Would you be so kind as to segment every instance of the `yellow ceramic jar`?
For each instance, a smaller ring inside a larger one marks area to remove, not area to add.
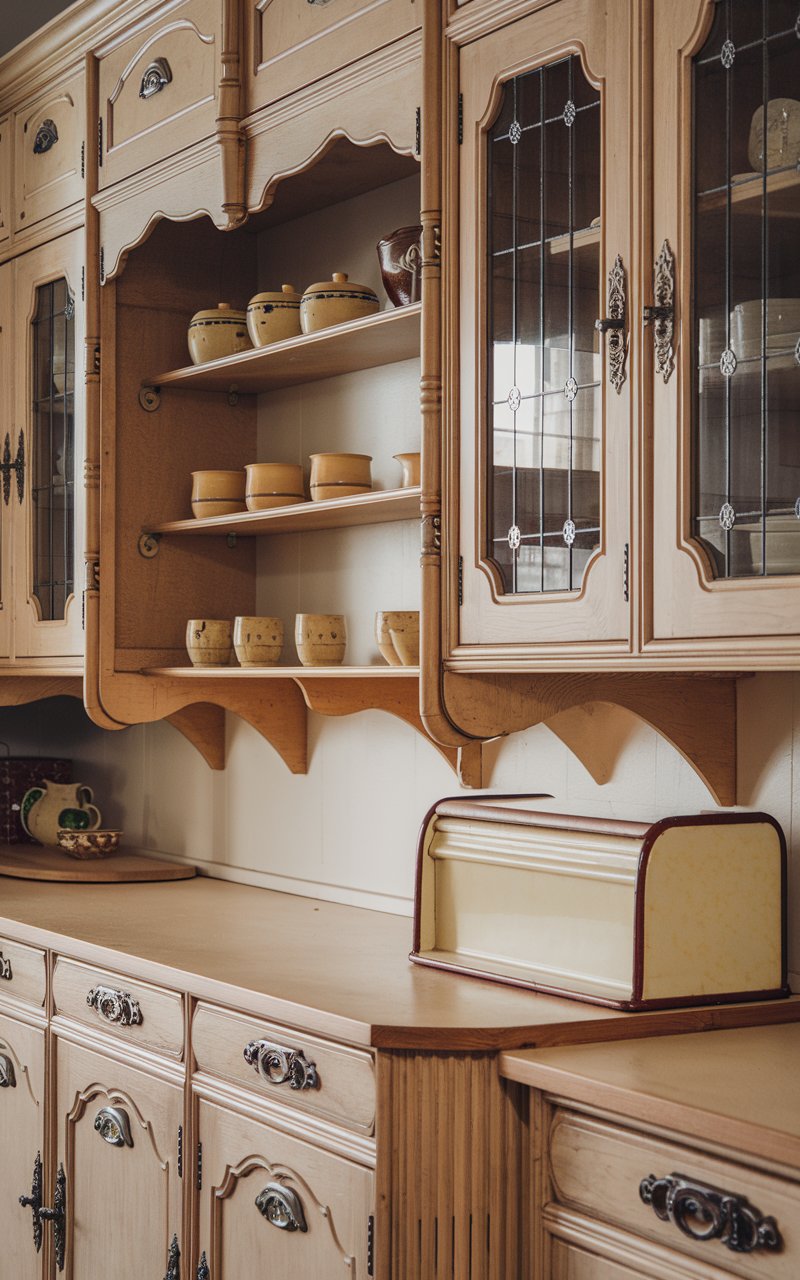
[[[196,518],[231,515],[245,510],[245,475],[243,470],[204,470],[192,473],[192,511]]]
[[[247,330],[247,320],[245,312],[232,309],[229,303],[222,302],[214,309],[200,311],[193,316],[188,329],[189,350],[193,364],[199,364],[233,355],[251,348],[252,344]]]
[[[310,491],[312,501],[347,497],[370,492],[372,487],[371,474],[371,456],[346,453],[320,453],[310,455],[311,470],[310,481]]]
[[[349,282],[347,274],[336,272],[331,281],[313,283],[305,289],[300,306],[300,320],[303,333],[309,334],[325,328],[368,316],[377,312],[380,305],[377,295],[367,286]]]
[[[301,335],[300,312],[301,296],[291,284],[282,284],[280,292],[266,292],[258,294],[250,300],[247,309],[247,328],[254,347],[260,347]]]
[[[329,666],[342,664],[346,647],[346,623],[343,615],[320,615],[300,613],[296,615],[295,630],[295,643],[299,659],[303,666]]]
[[[306,502],[305,498],[302,467],[298,464],[284,463],[255,463],[246,465],[246,488],[245,493],[247,509],[252,512]]]

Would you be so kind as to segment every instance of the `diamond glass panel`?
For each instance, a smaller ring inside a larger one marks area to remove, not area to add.
[[[488,546],[506,593],[535,593],[576,590],[600,537],[601,411],[599,344],[594,322],[600,314],[600,94],[587,80],[577,56],[573,55],[507,82],[488,144],[489,402],[487,407],[489,485]]]
[[[38,603],[42,621],[52,621],[64,618],[67,601],[74,591],[74,484],[75,302],[63,277],[36,289],[36,306],[32,323],[32,442],[31,473],[32,478],[33,594]]]
[[[711,33],[694,62],[693,128],[694,240],[693,335],[693,493],[692,532],[704,546],[715,578],[737,578],[800,573],[800,360],[794,352],[800,337],[800,91],[800,0],[717,0]]]

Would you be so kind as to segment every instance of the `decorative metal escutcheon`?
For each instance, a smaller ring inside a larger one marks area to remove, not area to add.
[[[125,1111],[120,1108],[110,1107],[104,1107],[97,1113],[94,1123],[94,1127],[102,1139],[110,1145],[117,1147],[134,1146],[129,1119]]]
[[[609,368],[609,379],[616,392],[620,394],[626,378],[627,339],[626,332],[626,275],[622,257],[618,254],[608,275],[607,317],[596,321],[595,328],[606,337],[606,346]]]
[[[41,1251],[43,1240],[43,1230],[41,1218],[42,1198],[42,1177],[43,1173],[41,1155],[37,1152],[33,1170],[31,1195],[20,1195],[19,1204],[24,1208],[31,1208],[33,1220],[33,1236],[34,1246],[37,1253]]]
[[[0,1088],[12,1088],[16,1087],[16,1079],[14,1067],[10,1058],[5,1054],[0,1054]]]
[[[196,1280],[210,1280],[210,1271],[205,1251],[202,1252],[196,1274]]]
[[[42,122],[37,131],[34,139],[33,150],[34,154],[46,154],[59,140],[58,130],[53,120],[48,118]]]
[[[748,1253],[760,1249],[776,1251],[782,1248],[782,1240],[774,1218],[764,1216],[743,1197],[727,1191],[694,1182],[685,1175],[674,1172],[670,1175],[659,1178],[651,1174],[640,1182],[640,1197],[644,1203],[650,1205],[661,1220],[670,1222],[691,1239],[698,1242],[718,1240],[730,1250],[739,1253]]]
[[[180,1280],[180,1250],[177,1235],[174,1235],[168,1251],[168,1261],[167,1270],[163,1280]]]
[[[318,1087],[319,1081],[315,1064],[307,1059],[302,1051],[281,1046],[265,1040],[255,1040],[245,1046],[243,1056],[265,1082],[275,1085],[288,1083],[293,1090],[304,1090]]]
[[[674,349],[675,283],[674,256],[667,240],[664,241],[654,265],[654,305],[643,307],[643,319],[645,324],[653,323],[655,358],[655,371],[667,383],[674,369]]]
[[[125,1026],[140,1025],[144,1022],[139,1004],[129,993],[101,986],[97,986],[90,991],[87,996],[87,1004],[96,1010],[99,1015],[110,1023]]]
[[[275,1181],[267,1185],[256,1198],[255,1203],[260,1213],[270,1223],[281,1230],[307,1232],[307,1226],[301,1201],[294,1191]]]
[[[13,977],[12,966],[10,960],[6,959],[0,950],[0,979],[2,980],[11,981]]]
[[[57,1269],[63,1272],[65,1264],[66,1238],[66,1175],[62,1164],[59,1168],[56,1180],[53,1208],[41,1207],[40,1216],[43,1221],[52,1221],[54,1233],[54,1245]]]
[[[143,74],[138,95],[142,99],[149,99],[163,90],[172,80],[172,71],[166,58],[158,57],[149,64]]]

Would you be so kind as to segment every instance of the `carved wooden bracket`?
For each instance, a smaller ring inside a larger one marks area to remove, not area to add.
[[[0,706],[13,706],[25,704],[47,698],[59,696],[71,696],[81,699],[83,694],[83,677],[77,671],[75,675],[65,676],[27,675],[9,675],[5,678],[0,678]]]

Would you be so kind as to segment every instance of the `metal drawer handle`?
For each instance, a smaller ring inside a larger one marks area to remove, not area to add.
[[[110,1145],[117,1147],[134,1147],[129,1118],[123,1109],[111,1107],[104,1107],[97,1113],[94,1123],[94,1127],[102,1139]]]
[[[110,1023],[125,1026],[140,1025],[144,1022],[139,1004],[129,993],[102,986],[97,986],[90,991],[86,998],[88,1005],[96,1010],[98,1014]]]
[[[269,1183],[256,1198],[255,1203],[259,1211],[268,1222],[281,1230],[307,1232],[307,1226],[301,1201],[295,1192],[279,1183]]]
[[[0,1088],[14,1088],[16,1085],[16,1079],[13,1064],[10,1058],[4,1054],[0,1054]]]
[[[57,128],[53,120],[48,118],[43,121],[36,133],[33,146],[33,150],[34,154],[45,154],[58,142],[59,137]]]
[[[643,324],[653,323],[655,361],[655,371],[667,384],[674,369],[674,347],[675,281],[675,259],[669,244],[665,239],[654,265],[653,290],[654,304],[643,307]]]
[[[57,1175],[53,1205],[52,1209],[43,1207],[40,1211],[40,1216],[42,1220],[53,1222],[56,1263],[59,1271],[63,1271],[65,1263],[66,1229],[66,1176],[62,1164]]]
[[[619,395],[626,379],[626,357],[627,353],[626,324],[626,275],[622,257],[618,254],[609,273],[608,280],[607,306],[608,317],[594,321],[596,330],[605,336],[609,368],[609,380]]]
[[[42,1195],[42,1169],[41,1154],[37,1152],[33,1171],[31,1192],[29,1196],[25,1195],[19,1196],[19,1203],[23,1208],[28,1207],[32,1209],[33,1225],[33,1234],[34,1246],[37,1253],[41,1251],[43,1240],[43,1231],[41,1219]]]
[[[696,1183],[678,1172],[660,1178],[650,1175],[640,1183],[640,1197],[645,1204],[650,1204],[659,1219],[670,1222],[691,1239],[699,1242],[717,1239],[733,1252],[748,1253],[758,1249],[781,1250],[783,1242],[774,1218],[764,1216],[743,1197],[734,1193]]]
[[[159,57],[149,64],[143,74],[140,86],[139,95],[140,99],[149,99],[163,90],[172,80],[172,73],[168,61],[164,58]]]
[[[246,1061],[266,1083],[277,1085],[288,1083],[293,1090],[304,1090],[318,1087],[319,1082],[315,1064],[307,1059],[302,1051],[284,1047],[265,1040],[256,1040],[246,1044],[243,1054]]]

